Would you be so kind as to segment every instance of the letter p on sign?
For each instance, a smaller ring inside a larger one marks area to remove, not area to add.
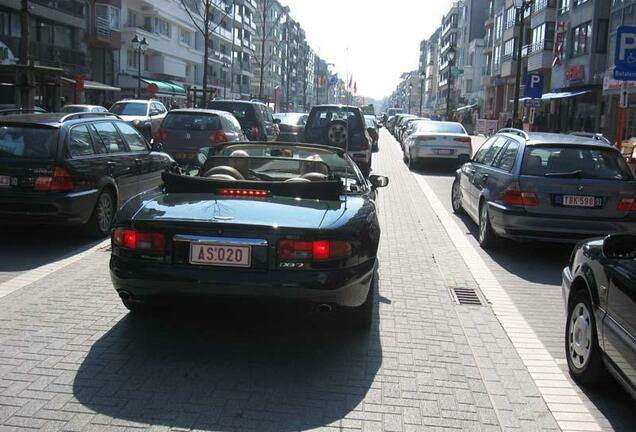
[[[620,34],[619,55],[619,61],[627,61],[627,51],[636,49],[636,34],[630,33],[625,32]]]

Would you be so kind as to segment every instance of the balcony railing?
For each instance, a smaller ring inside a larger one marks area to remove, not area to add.
[[[54,9],[80,18],[84,18],[85,14],[85,10],[83,4],[75,0],[32,0],[34,3]]]
[[[231,31],[219,26],[220,27],[218,27],[214,29],[214,33],[218,34],[219,35],[228,39],[232,39],[232,33]]]
[[[110,38],[112,31],[110,27],[110,23],[108,19],[101,17],[96,17],[95,30],[97,35],[101,37],[108,38]]]
[[[536,14],[548,8],[555,8],[556,6],[556,0],[536,0],[534,4],[532,6],[532,14]]]
[[[542,40],[544,41],[539,41],[527,45],[523,48],[527,48],[527,53],[524,55],[530,55],[537,52],[542,51],[552,51],[554,42],[552,41]]]

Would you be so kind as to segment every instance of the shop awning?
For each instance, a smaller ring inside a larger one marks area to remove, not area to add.
[[[181,86],[177,84],[168,81],[164,81],[145,78],[142,78],[142,81],[148,84],[156,84],[158,88],[158,93],[169,95],[186,95],[185,89]]]
[[[121,91],[120,87],[115,87],[95,81],[85,80],[84,83],[84,88],[87,90],[115,91]],[[66,83],[75,84],[75,79],[63,77],[60,79]]]
[[[543,100],[547,100],[567,98],[574,97],[589,93],[592,91],[590,90],[580,90],[582,91],[564,92],[544,93],[541,99]]]
[[[460,112],[473,109],[479,106],[477,105],[479,104],[473,104],[469,105],[463,106],[455,110],[456,112]]]

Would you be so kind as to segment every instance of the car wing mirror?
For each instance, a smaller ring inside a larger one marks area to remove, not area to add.
[[[159,142],[153,142],[151,146],[151,150],[155,152],[162,152],[163,150],[163,144]]]
[[[603,253],[607,259],[632,259],[636,258],[636,235],[630,234],[614,234],[614,235],[607,236],[603,242]]]
[[[389,178],[385,176],[377,175],[372,175],[368,178],[370,183],[374,189],[381,188],[388,186],[389,182]]]

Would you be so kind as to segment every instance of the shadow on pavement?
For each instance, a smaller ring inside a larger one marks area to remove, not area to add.
[[[0,243],[0,272],[13,272],[30,270],[88,249],[101,242],[87,237],[81,233],[77,227],[52,227],[38,226],[34,227],[4,226],[1,228]]]
[[[254,304],[227,303],[206,308],[198,307],[196,312],[175,309],[158,315],[138,316],[127,315],[93,345],[77,372],[73,385],[75,397],[87,407],[101,414],[121,420],[174,427],[232,431],[255,430],[291,431],[328,425],[343,418],[360,403],[369,389],[381,364],[382,356],[378,324],[378,298],[376,286],[375,319],[373,328],[368,332],[349,330],[343,322],[330,315],[309,315],[276,306],[260,307]]]

